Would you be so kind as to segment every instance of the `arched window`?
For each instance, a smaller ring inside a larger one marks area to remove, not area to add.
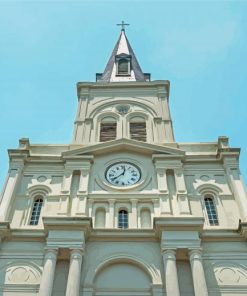
[[[33,209],[32,207],[32,212],[30,221],[30,225],[38,225],[39,220],[42,207],[43,203],[43,199],[42,197],[38,197],[34,200]]]
[[[101,208],[100,208],[96,210],[95,219],[95,228],[104,228],[105,226],[105,209]]]
[[[102,119],[100,126],[100,142],[111,141],[109,140],[114,140],[116,139],[117,127],[117,123],[115,118],[113,117],[106,117]]]
[[[219,225],[217,214],[215,206],[213,197],[209,196],[205,196],[204,198],[204,202],[207,214],[209,224],[213,226]]]
[[[118,60],[118,75],[129,75],[129,60],[125,58],[122,58]]]
[[[127,229],[128,227],[128,212],[125,210],[120,210],[118,214],[118,228],[123,229]]]
[[[140,117],[132,117],[129,124],[129,128],[130,138],[135,140],[142,141],[146,142],[146,135],[147,137],[146,130],[146,122],[144,118]]]

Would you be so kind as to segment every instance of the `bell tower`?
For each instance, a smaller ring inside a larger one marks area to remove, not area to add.
[[[162,144],[174,142],[174,137],[171,118],[169,108],[169,81],[165,80],[157,81],[150,81],[151,76],[150,73],[144,73],[141,68],[126,35],[124,27],[122,27],[119,38],[106,65],[104,72],[96,74],[96,83],[79,82],[77,85],[78,103],[78,109],[74,129],[73,143],[79,145],[87,145],[124,138],[142,142]],[[127,24],[120,24],[123,26]]]

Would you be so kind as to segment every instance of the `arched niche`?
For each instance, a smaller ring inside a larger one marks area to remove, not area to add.
[[[104,270],[107,270],[108,266],[118,265],[119,266],[122,264],[126,264],[130,267],[134,266],[139,271],[140,269],[140,274],[145,274],[147,277],[143,276],[143,279],[149,279],[149,284],[154,288],[160,289],[163,285],[162,278],[159,270],[156,265],[152,264],[141,258],[128,254],[120,253],[116,253],[116,254],[108,256],[99,260],[95,260],[90,266],[86,274],[85,281],[84,279],[83,286],[85,288],[89,288],[93,287],[94,291],[97,286],[97,279]],[[96,293],[95,295],[101,295]],[[142,296],[145,294],[139,294]],[[150,293],[146,295],[151,295]],[[113,294],[114,296],[117,294]],[[111,294],[106,294],[109,295]]]
[[[151,279],[147,272],[132,262],[120,262],[122,261],[110,264],[99,270],[94,280],[94,288],[97,295],[101,295],[100,292],[104,293],[108,292],[110,296],[111,295],[117,295],[113,293],[123,292],[128,293],[134,292],[138,294],[135,295],[150,295],[151,283]]]
[[[106,212],[104,208],[97,208],[95,212],[95,228],[105,228],[106,216]]]
[[[144,228],[151,228],[152,225],[151,220],[151,213],[149,208],[143,208],[143,210],[142,208],[140,212],[141,220],[141,227]]]

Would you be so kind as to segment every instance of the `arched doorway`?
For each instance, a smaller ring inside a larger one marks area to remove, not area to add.
[[[131,296],[135,295],[139,296],[151,296],[151,279],[149,275],[143,269],[136,265],[130,262],[123,262],[119,263],[115,263],[108,265],[104,268],[99,271],[94,280],[94,296],[125,296],[129,295]]]

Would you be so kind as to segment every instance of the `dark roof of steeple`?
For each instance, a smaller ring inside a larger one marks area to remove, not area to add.
[[[120,35],[120,36],[114,48],[110,57],[103,73],[104,74],[96,74],[96,77],[97,81],[102,82],[106,82],[137,81],[145,81],[150,80],[150,75],[142,72],[141,68],[139,64],[132,48],[126,36],[125,31],[126,30],[122,29]],[[116,72],[116,57],[125,57],[123,56],[130,57],[131,61],[131,68],[130,75],[124,76],[118,76]]]

